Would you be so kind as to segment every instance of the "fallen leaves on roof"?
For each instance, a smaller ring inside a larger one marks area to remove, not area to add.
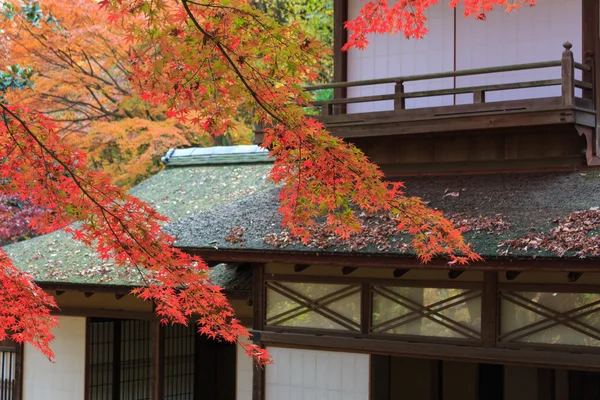
[[[533,249],[541,251],[545,250],[561,257],[568,253],[574,252],[578,257],[595,256],[600,256],[600,211],[598,208],[570,213],[567,217],[553,221],[556,225],[550,232],[535,232],[519,238],[504,241],[499,245],[502,247],[508,247],[502,252],[507,255],[511,248],[523,251],[529,251]]]

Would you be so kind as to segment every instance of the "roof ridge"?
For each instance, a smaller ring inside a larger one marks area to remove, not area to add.
[[[269,163],[273,161],[269,154],[268,150],[256,145],[238,145],[234,146],[193,147],[182,149],[170,149],[161,160],[166,166],[185,166],[198,165],[223,164]]]

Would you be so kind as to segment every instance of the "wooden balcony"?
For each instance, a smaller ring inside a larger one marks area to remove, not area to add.
[[[319,118],[334,135],[354,141],[375,137],[403,137],[475,134],[506,132],[529,132],[549,129],[555,131],[572,131],[586,138],[585,158],[588,165],[599,165],[595,98],[597,86],[594,82],[594,68],[591,54],[587,54],[583,63],[574,61],[570,43],[565,43],[561,60],[408,76],[350,82],[341,82],[307,87],[308,92],[333,88],[335,94],[333,99],[313,102]],[[457,78],[469,81],[469,77],[486,76],[510,72],[512,77],[531,75],[551,69],[557,70],[555,79],[525,81],[516,78],[514,82],[462,87],[456,84]],[[452,88],[416,91],[406,89],[415,83],[431,83],[430,87],[442,79],[452,79],[454,83]],[[354,97],[346,95],[349,91],[385,85],[391,93]],[[413,99],[438,99],[442,96],[452,99],[450,105],[415,107]],[[554,97],[527,96],[534,88],[559,87]],[[363,112],[358,105],[384,103],[394,108],[379,111]],[[493,101],[493,94],[508,91],[519,94],[515,100]],[[458,95],[462,104],[456,102]]]

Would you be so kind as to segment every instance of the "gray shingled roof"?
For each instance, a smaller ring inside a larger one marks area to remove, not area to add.
[[[472,231],[464,234],[477,252],[485,257],[529,257],[554,256],[537,250],[525,252],[499,246],[504,240],[520,237],[533,231],[540,232],[552,229],[554,220],[565,217],[571,212],[600,207],[600,171],[589,171],[584,173],[576,172],[554,173],[478,175],[468,176],[413,177],[404,179],[407,194],[421,197],[429,203],[431,207],[439,209],[449,215],[458,213],[467,217],[486,217],[493,218],[499,215],[511,226],[507,229],[493,232],[483,231]],[[277,189],[270,189],[203,212],[168,225],[167,230],[177,238],[176,246],[189,248],[227,250],[232,249],[323,252],[320,248],[315,246],[293,245],[280,248],[265,243],[264,238],[270,234],[281,235],[281,218],[277,211]],[[224,238],[236,227],[244,228],[243,243],[231,243]],[[327,252],[346,253],[350,251],[346,246],[334,246],[323,250]],[[410,251],[393,246],[384,253],[396,253],[400,255],[411,255]],[[363,253],[383,253],[372,245],[359,250]],[[389,239],[397,242],[407,239],[398,237]]]
[[[213,163],[207,164],[200,159],[197,164],[184,166],[177,158],[186,158],[188,164],[191,160],[188,155],[178,152],[170,152],[170,164],[182,166],[178,168],[168,168],[131,189],[132,194],[154,206],[159,212],[174,221],[248,196],[256,192],[265,190],[273,186],[264,181],[272,165],[265,163],[265,154],[255,146],[232,146],[230,154],[220,158],[228,158],[227,162]],[[76,241],[62,230],[3,247],[17,267],[32,273],[35,279],[41,283],[68,283],[122,285],[136,285],[140,283],[137,271],[116,268],[110,261],[102,261],[95,253]],[[235,274],[235,270],[229,270],[222,265],[214,268],[211,273],[214,281],[227,289],[238,290],[247,290],[247,283]],[[262,155],[260,160],[249,160],[247,154],[251,151]],[[212,151],[208,148],[196,153],[204,156]]]

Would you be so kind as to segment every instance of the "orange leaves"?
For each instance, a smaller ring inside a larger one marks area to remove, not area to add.
[[[392,5],[386,0],[369,0],[363,6],[358,17],[346,23],[346,28],[351,32],[348,41],[342,49],[347,50],[351,48],[365,49],[369,42],[367,36],[370,34],[401,33],[407,38],[422,38],[427,32],[426,21],[426,10],[440,1],[438,0],[399,0]],[[503,7],[508,13],[516,10],[525,4],[535,6],[536,0],[453,0],[449,3],[449,7],[456,7],[462,3],[465,17],[475,16],[476,19],[485,21],[487,13],[496,7]]]

